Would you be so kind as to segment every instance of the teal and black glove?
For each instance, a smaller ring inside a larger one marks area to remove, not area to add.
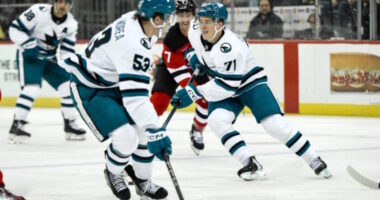
[[[24,59],[37,59],[37,57],[39,53],[39,48],[35,40],[33,39],[29,39],[26,43],[22,45],[23,50],[24,48],[23,55]]]
[[[198,75],[201,76],[205,74],[206,72],[206,70],[203,64],[199,61],[193,48],[189,48],[186,52],[185,50],[185,56],[186,58],[189,62],[189,64],[193,71],[195,71],[198,67],[199,71]]]
[[[147,129],[146,131],[148,143],[147,144],[148,150],[160,160],[164,160],[163,151],[165,150],[170,156],[172,152],[171,143],[171,139],[167,136],[165,128],[160,128],[158,129]]]
[[[184,108],[192,104],[192,102],[193,102],[201,98],[202,98],[202,96],[199,92],[196,87],[193,83],[189,83],[185,88],[183,88],[176,93],[172,98],[171,104],[172,106],[176,106],[179,108]]]

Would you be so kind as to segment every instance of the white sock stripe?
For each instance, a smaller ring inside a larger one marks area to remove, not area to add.
[[[104,139],[103,135],[100,132],[96,127],[89,116],[88,115],[84,107],[83,106],[82,101],[80,97],[79,92],[75,83],[73,82],[72,81],[70,86],[72,91],[73,97],[75,100],[76,101],[78,110],[81,115],[86,123],[98,139],[99,141],[103,141]]]
[[[109,171],[114,174],[119,174],[123,172],[128,163],[114,163],[118,161],[112,161],[107,155],[105,159],[106,163],[106,166]]]
[[[171,68],[169,67],[167,68],[170,74],[172,74],[179,71],[187,70],[187,66],[183,65],[183,66],[176,68]],[[187,74],[189,74],[188,72]]]
[[[195,115],[196,120],[201,123],[203,123],[203,124],[208,122],[208,121],[207,117],[205,120],[205,118],[201,118],[199,115]]]
[[[191,77],[189,73],[185,73],[187,74],[182,74],[174,77],[175,81],[178,83],[183,80],[187,78],[190,78]]]
[[[307,141],[303,136],[301,136],[296,143],[295,143],[289,148],[294,152],[295,152],[299,151],[302,147]]]
[[[204,108],[197,104],[196,106],[196,110],[198,110],[201,114],[206,115],[208,115],[208,109],[206,108]]]
[[[112,151],[110,147],[110,144],[107,149],[107,155],[112,159],[118,162],[123,163],[128,162],[130,157],[129,155],[127,158],[123,158],[119,156]]]
[[[31,108],[32,107],[34,102],[32,102],[29,100],[22,98],[18,98],[16,103],[18,104],[22,104],[23,105]]]
[[[73,104],[73,100],[71,99],[65,99],[61,98],[61,105],[62,103],[65,104]]]
[[[235,136],[234,136],[228,139],[224,145],[227,149],[228,150],[230,150],[233,146],[241,141],[244,141],[240,134]]]

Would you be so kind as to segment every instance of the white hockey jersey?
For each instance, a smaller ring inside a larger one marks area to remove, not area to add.
[[[256,65],[254,55],[252,49],[245,40],[228,29],[226,27],[222,36],[215,44],[211,44],[202,39],[199,25],[196,20],[192,20],[188,33],[188,36],[191,44],[194,49],[199,60],[206,68],[210,75],[214,78],[205,84],[197,87],[200,93],[210,102],[220,101],[227,98],[237,96],[259,84],[267,82],[267,77],[263,68]]]
[[[19,46],[21,50],[24,48],[30,48],[38,45],[40,49],[40,53],[42,56],[50,58],[56,56],[58,47],[60,46],[60,58],[62,59],[67,58],[70,54],[75,53],[74,47],[76,42],[76,37],[78,26],[78,24],[71,13],[69,13],[60,19],[53,16],[53,5],[49,4],[35,4],[25,11],[16,19],[11,23],[9,31],[10,38],[15,44]]]
[[[102,89],[119,87],[123,99],[123,103],[125,108],[135,123],[143,129],[150,128],[160,128],[159,124],[158,117],[154,108],[149,99],[150,77],[153,65],[151,49],[152,45],[150,40],[145,34],[138,20],[134,18],[136,12],[132,11],[122,16],[93,37],[81,55],[73,56],[63,62],[58,63],[68,71],[75,75],[76,80],[89,87]]]

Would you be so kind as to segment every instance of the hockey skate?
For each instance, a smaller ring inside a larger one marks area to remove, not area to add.
[[[327,164],[319,157],[318,157],[311,161],[310,166],[314,171],[316,175],[320,176],[327,179],[332,177],[332,175],[327,168]]]
[[[25,131],[24,130],[24,125],[28,123],[27,122],[23,120],[18,120],[14,119],[10,130],[9,133],[9,137],[8,142],[11,144],[19,144],[28,143],[31,136],[31,134]]]
[[[124,179],[124,177],[123,173],[119,174],[113,174],[106,168],[104,171],[106,182],[107,180],[107,184],[111,189],[114,195],[118,197],[121,200],[126,200],[130,199],[130,192],[126,183]]]
[[[131,165],[126,165],[128,166],[124,169],[132,180],[135,186],[136,192],[140,197],[141,200],[161,200],[165,199],[168,195],[168,193],[166,189],[151,182],[151,180],[144,180],[137,178]]]
[[[253,156],[249,158],[249,161],[247,165],[240,169],[237,173],[239,177],[246,181],[259,180],[266,179],[266,177],[263,171],[262,170],[263,168],[261,164],[256,160],[254,156]]]
[[[0,187],[0,199],[9,200],[25,200],[25,198],[21,196],[17,196],[13,194],[7,190],[3,187]]]
[[[200,151],[204,149],[203,137],[202,133],[196,130],[194,125],[193,125],[191,130],[190,133],[191,147],[194,152],[198,157],[200,153]]]
[[[75,122],[75,120],[64,119],[64,130],[66,134],[66,140],[71,141],[82,141],[86,139],[86,134],[85,136],[86,131],[82,128],[79,127]]]

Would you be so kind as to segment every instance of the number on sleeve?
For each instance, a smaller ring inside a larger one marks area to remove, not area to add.
[[[32,10],[28,10],[30,11],[27,11],[24,15],[28,21],[31,21],[35,16],[35,15]]]

